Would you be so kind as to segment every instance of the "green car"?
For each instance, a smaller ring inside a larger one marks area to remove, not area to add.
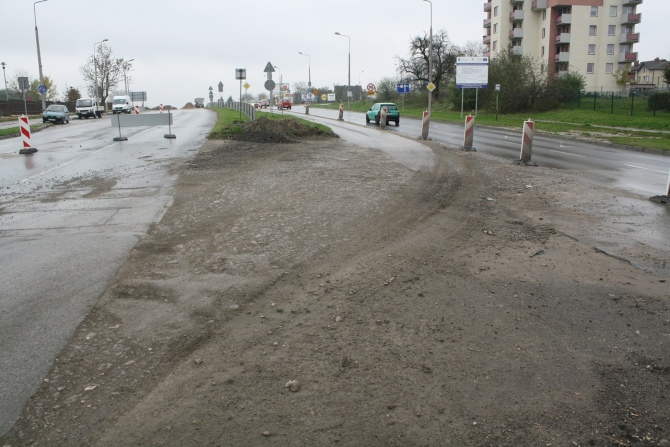
[[[397,105],[393,103],[375,103],[366,113],[366,124],[373,120],[374,120],[376,124],[379,124],[381,119],[381,109],[385,107],[387,111],[386,116],[386,126],[391,122],[395,122],[395,126],[399,126],[399,111]]]

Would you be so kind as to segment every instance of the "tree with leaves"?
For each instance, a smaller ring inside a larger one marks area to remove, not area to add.
[[[435,99],[439,99],[441,88],[446,86],[448,82],[455,78],[456,70],[456,59],[459,54],[459,48],[452,43],[449,39],[446,30],[440,30],[438,33],[433,35],[432,50],[432,81],[436,87],[432,94]],[[406,78],[405,73],[411,76],[411,81],[417,81],[423,85],[427,85],[429,81],[428,70],[429,72],[430,48],[430,39],[428,35],[424,34],[423,36],[416,36],[411,40],[409,50],[409,56],[407,59],[396,56],[399,66],[398,71],[402,78]]]
[[[112,49],[104,43],[97,46],[94,54],[89,57],[85,65],[79,68],[87,85],[88,94],[92,97],[107,98],[114,87],[118,86],[124,79],[124,68],[128,63],[122,58],[114,58]],[[100,93],[96,96],[96,90]],[[98,84],[96,89],[96,78]]]
[[[664,67],[663,73],[664,81],[666,84],[666,88],[669,89],[670,89],[670,62],[666,62],[665,69]]]
[[[63,97],[63,102],[77,102],[75,101],[81,98],[81,96],[79,90],[73,87],[68,87],[66,84],[66,91]]]

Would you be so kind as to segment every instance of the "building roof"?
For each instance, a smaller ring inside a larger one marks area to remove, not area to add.
[[[665,70],[669,63],[667,60],[663,59],[656,58],[655,60],[641,62],[634,67],[633,67],[632,71],[640,71],[644,66],[648,70]]]

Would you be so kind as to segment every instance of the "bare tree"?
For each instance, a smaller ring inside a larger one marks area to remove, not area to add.
[[[460,52],[463,56],[470,57],[481,57],[487,51],[487,47],[482,43],[478,41],[468,41],[460,48]]]
[[[114,58],[112,48],[103,43],[96,47],[95,53],[89,57],[85,65],[79,68],[87,84],[87,90],[92,97],[100,97],[104,99],[108,97],[111,90],[123,81],[124,67],[127,63],[123,58]],[[96,95],[96,90],[100,92],[100,94]],[[98,85],[96,89],[96,77]]]
[[[441,30],[433,36],[432,48],[433,70],[432,81],[436,87],[432,94],[435,99],[439,99],[441,87],[445,87],[449,81],[455,77],[456,69],[456,59],[459,53],[459,49],[449,40],[446,30]],[[424,84],[428,84],[429,80],[428,74],[429,68],[429,48],[430,40],[428,35],[424,34],[423,36],[416,36],[411,40],[409,50],[409,58],[405,59],[398,56],[396,58],[399,64],[399,73],[402,78],[406,78],[405,74],[409,74],[412,78],[412,81],[418,81]]]

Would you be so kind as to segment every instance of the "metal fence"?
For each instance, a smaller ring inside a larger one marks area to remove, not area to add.
[[[252,122],[256,119],[256,108],[252,104],[244,103],[230,101],[226,101],[218,100],[220,101],[210,103],[208,107],[215,107],[226,108],[240,111],[249,117]]]
[[[26,101],[24,104],[24,100],[12,100],[8,101],[0,101],[0,116],[3,117],[20,116],[26,113],[26,109],[28,115],[41,115],[43,111],[41,101]],[[46,106],[53,104],[61,104],[66,105],[72,114],[75,110],[75,104],[71,102],[65,103],[48,101]]]
[[[609,92],[598,91],[594,92],[580,92],[573,97],[566,101],[562,102],[562,108],[572,108],[612,114],[627,115],[633,116],[635,115],[650,114],[654,115],[666,112],[658,96],[655,91],[627,91]]]

